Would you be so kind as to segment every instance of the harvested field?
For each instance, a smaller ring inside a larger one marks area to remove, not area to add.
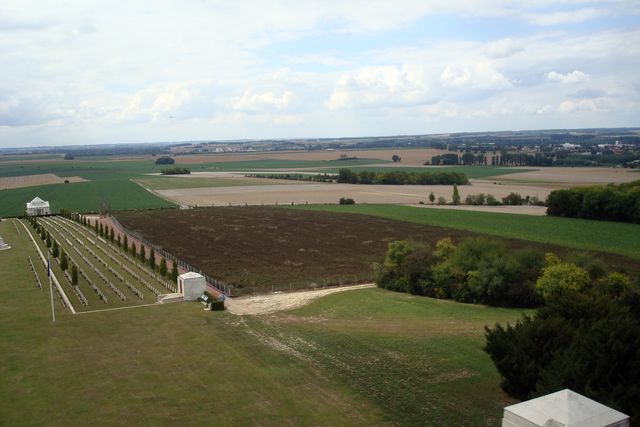
[[[66,177],[62,178],[56,175],[49,173],[45,174],[29,175],[24,176],[0,177],[0,190],[29,187],[42,185],[57,184],[63,184],[67,179],[70,183],[81,182],[86,182],[86,179],[76,176]]]
[[[638,176],[633,173],[631,169],[617,168],[593,167],[540,167],[535,170],[530,170],[506,176],[500,176],[500,181],[512,181],[565,184],[565,186],[577,185],[602,184],[628,182],[637,180]]]
[[[343,154],[349,157],[357,157],[363,159],[378,159],[386,161],[391,161],[393,154],[398,154],[402,159],[399,164],[406,165],[421,165],[428,160],[430,161],[433,156],[447,153],[447,151],[434,149],[426,149],[358,150],[343,150],[329,151],[325,150],[296,152],[277,152],[237,154],[186,155],[175,157],[176,164],[197,164],[213,162],[230,162],[271,159],[288,160],[337,160]]]
[[[342,197],[352,198],[358,203],[382,203],[413,204],[428,200],[429,193],[433,192],[436,198],[442,196],[450,203],[454,187],[445,185],[431,186],[407,185],[365,185],[297,182],[293,181],[283,181],[287,184],[254,186],[180,189],[157,190],[156,193],[167,199],[177,203],[191,206],[248,205],[303,204],[317,204],[336,203]],[[471,180],[472,185],[458,186],[463,200],[467,195],[481,193],[494,195],[498,200],[512,192],[517,192],[524,196],[537,196],[543,201],[551,190],[545,186],[539,186],[519,184],[502,185],[498,183]]]
[[[371,263],[382,261],[389,241],[404,239],[431,245],[441,238],[450,237],[456,240],[478,234],[467,231],[411,223],[369,216],[263,207],[221,207],[179,211],[175,210],[123,212],[117,214],[117,218],[123,225],[212,276],[236,287],[236,295],[263,291],[301,289],[329,284],[371,281]],[[518,240],[507,240],[513,248],[532,248],[564,254],[573,250],[564,247]],[[626,257],[612,254],[601,254],[602,258],[611,266],[628,267],[638,263]]]

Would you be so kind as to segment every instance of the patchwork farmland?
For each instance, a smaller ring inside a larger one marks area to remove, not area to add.
[[[46,259],[50,259],[53,274],[57,283],[56,289],[65,306],[72,311],[83,311],[132,306],[157,302],[158,295],[175,292],[175,285],[139,260],[132,257],[115,244],[95,234],[74,221],[59,216],[55,217],[38,218],[37,225],[50,234],[52,244],[49,248],[43,240],[25,220],[20,221],[24,232],[28,235],[38,250],[38,256],[32,259],[36,271],[46,269]],[[77,284],[73,284],[71,271],[74,266],[77,270]],[[60,250],[58,257],[52,255],[53,248],[56,243]],[[63,271],[62,264],[63,252],[69,265]]]

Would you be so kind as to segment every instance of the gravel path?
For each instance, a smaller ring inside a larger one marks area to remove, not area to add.
[[[227,298],[225,301],[225,308],[231,313],[237,315],[254,315],[267,314],[297,308],[307,304],[317,298],[337,292],[375,287],[375,283],[366,284],[327,289],[286,293],[278,293],[246,297],[234,298]]]

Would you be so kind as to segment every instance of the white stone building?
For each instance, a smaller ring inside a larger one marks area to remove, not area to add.
[[[560,391],[516,404],[504,408],[502,427],[630,427],[630,417],[624,414],[568,389]]]
[[[178,286],[177,293],[182,294],[184,298],[184,301],[191,301],[196,300],[206,291],[206,282],[204,276],[194,272],[188,272],[178,276]]]
[[[39,197],[35,197],[32,201],[26,204],[26,209],[27,215],[32,216],[36,216],[47,215],[51,214],[49,202],[41,199]]]

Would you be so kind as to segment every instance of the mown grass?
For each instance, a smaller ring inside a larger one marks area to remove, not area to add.
[[[615,253],[624,255],[640,260],[640,225],[614,222],[543,216],[533,216],[513,214],[444,209],[430,209],[393,205],[354,205],[350,206],[328,205],[297,206],[296,209],[304,209],[370,215],[398,220],[464,230],[510,238],[513,238],[560,245],[574,248]]]
[[[490,359],[482,350],[484,326],[515,321],[522,315],[522,311],[458,303],[402,294],[376,289],[340,293],[324,297],[309,305],[291,312],[279,314],[275,319],[269,317],[251,320],[250,324],[262,333],[278,339],[281,344],[301,353],[326,370],[341,378],[348,385],[386,409],[394,421],[402,425],[441,426],[464,426],[499,425],[503,406],[513,403],[499,388],[500,378]]]
[[[124,310],[72,315],[64,312],[57,302],[57,323],[51,323],[48,289],[36,290],[26,260],[28,254],[35,258],[35,251],[23,232],[19,236],[10,222],[0,222],[0,233],[13,248],[0,253],[0,418],[3,425],[41,425],[64,426],[105,425],[254,425],[269,426],[292,425],[385,425],[384,415],[378,406],[312,365],[269,347],[247,332],[238,319],[227,313],[204,312],[198,302],[142,307]]]

